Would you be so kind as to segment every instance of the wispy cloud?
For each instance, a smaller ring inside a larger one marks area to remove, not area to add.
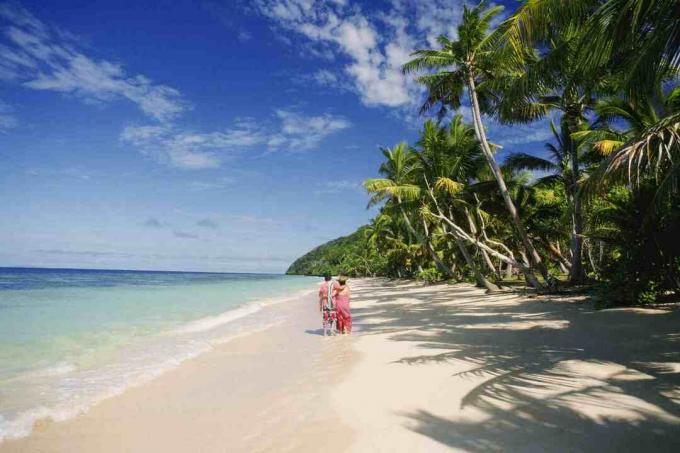
[[[13,3],[1,3],[0,8],[0,22],[2,26],[5,43],[0,43],[0,77],[35,90],[47,90],[70,94],[89,102],[105,102],[123,99],[133,102],[147,115],[159,121],[168,121],[179,115],[187,106],[179,91],[169,86],[154,83],[146,76],[127,73],[122,65],[105,60],[98,60],[86,55],[75,37],[67,32],[45,24],[25,9]]]
[[[77,250],[61,249],[38,249],[33,252],[45,255],[54,255],[73,256],[97,258],[102,257],[108,257],[127,258],[135,256],[129,253],[112,251]]]
[[[199,132],[183,131],[171,125],[157,125],[129,126],[124,129],[120,137],[122,142],[133,145],[145,154],[171,166],[188,169],[216,168],[226,159],[241,151],[259,146],[271,151],[278,150],[299,151],[309,150],[318,146],[323,139],[339,131],[350,127],[351,123],[344,118],[329,114],[314,116],[308,116],[290,109],[279,109],[274,112],[274,119],[260,122],[250,118],[237,119],[227,130],[216,132]]]
[[[358,192],[363,192],[363,188],[360,182],[344,180],[338,180],[334,181],[330,181],[319,185],[321,186],[314,193],[321,194],[333,194],[337,193]]]
[[[208,218],[203,218],[205,219],[201,219],[196,222],[196,225],[204,228],[215,229],[219,228],[219,223],[216,221],[212,219]]]
[[[328,114],[317,116],[307,116],[288,110],[277,110],[276,115],[281,123],[280,132],[271,138],[268,143],[269,147],[274,149],[285,148],[292,151],[299,150],[307,150],[315,148],[326,137],[342,130],[350,127],[351,123],[345,119]]]
[[[177,231],[173,231],[173,235],[177,238],[184,239],[201,239],[198,235],[186,232],[175,230]]]
[[[120,137],[123,142],[134,146],[144,154],[152,157],[162,163],[179,168],[193,169],[214,168],[220,166],[221,158],[216,152],[227,148],[229,144],[222,133],[212,133],[202,134],[187,132],[178,132],[172,125],[152,126],[129,126],[125,127]]]
[[[411,77],[401,74],[401,67],[409,58],[410,53],[417,48],[436,45],[435,38],[443,33],[453,37],[461,20],[463,0],[435,0],[428,2],[416,2],[405,0],[391,0],[386,11],[364,11],[356,2],[342,1],[313,2],[306,0],[255,0],[250,8],[271,20],[275,27],[293,32],[307,41],[320,54],[330,53],[334,57],[347,60],[343,71],[352,80],[353,88],[365,105],[410,108],[420,101],[422,90]],[[314,75],[318,83],[332,83],[338,79],[337,75],[321,70]]]
[[[304,0],[257,0],[255,4],[260,14],[266,16],[279,27],[296,32],[319,46],[325,51],[337,52],[349,58],[350,62],[343,69],[353,79],[355,89],[365,104],[370,105],[401,106],[407,104],[411,96],[408,80],[400,73],[399,68],[407,59],[410,48],[406,47],[404,42],[392,33],[382,38],[375,25],[355,7],[351,7],[345,2],[331,2],[317,3]],[[391,44],[380,46],[383,39]]]
[[[166,223],[159,220],[160,219],[154,218],[152,217],[143,222],[142,225],[147,227],[154,228],[162,228],[166,226],[167,225]]]
[[[275,224],[274,218],[266,217],[261,217],[253,215],[245,214],[235,215],[228,217],[233,221],[244,224],[255,225],[271,225]]]
[[[235,179],[228,177],[223,177],[212,180],[200,180],[192,181],[187,184],[187,188],[192,191],[203,191],[220,190],[232,185],[235,183]]]
[[[17,118],[13,114],[13,109],[7,104],[0,100],[0,132],[4,132],[17,126],[18,122]]]

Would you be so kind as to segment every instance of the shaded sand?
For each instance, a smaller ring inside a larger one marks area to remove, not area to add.
[[[70,421],[41,424],[29,438],[0,444],[0,451],[106,452],[111,451],[330,451],[434,452],[439,451],[680,451],[680,312],[676,310],[632,309],[596,311],[580,298],[531,298],[510,292],[489,296],[468,285],[425,285],[369,279],[352,281],[355,333],[350,337],[321,338],[313,297],[275,307],[282,322],[278,326],[242,337],[185,364],[154,381],[99,404],[88,413]]]
[[[355,434],[351,451],[552,451],[680,451],[680,311],[644,309],[593,310],[592,305],[578,298],[529,298],[515,294],[486,295],[472,286],[422,285],[384,282],[355,288],[353,313],[361,332],[353,339],[363,358],[334,392],[335,405]]]

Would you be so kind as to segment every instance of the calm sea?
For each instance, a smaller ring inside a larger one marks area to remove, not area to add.
[[[171,272],[0,268],[0,439],[28,435],[37,419],[48,417],[57,420],[66,419],[86,410],[97,401],[121,393],[125,388],[145,382],[190,358],[207,351],[237,335],[281,322],[267,314],[266,306],[296,298],[303,290],[314,289],[313,278],[277,275]]]

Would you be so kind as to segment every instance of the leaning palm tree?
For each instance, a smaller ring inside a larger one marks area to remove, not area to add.
[[[519,25],[515,18],[508,19],[499,29],[499,47],[511,49],[516,67],[493,82],[495,94],[494,111],[503,123],[529,123],[546,116],[551,111],[561,112],[561,127],[567,131],[562,136],[560,145],[567,154],[571,175],[568,190],[571,207],[572,220],[570,282],[574,284],[581,283],[585,277],[582,264],[583,231],[584,227],[581,197],[577,185],[581,177],[580,142],[569,135],[583,129],[587,115],[592,109],[597,94],[614,89],[608,65],[594,66],[585,71],[578,66],[583,57],[583,48],[585,15],[580,15],[571,23],[562,27],[554,26],[542,33],[534,32],[534,38],[538,35],[543,39],[535,43],[536,50],[527,44],[523,47],[513,40],[515,28]],[[523,5],[517,13],[521,18],[532,5],[543,2],[538,0]]]
[[[421,184],[426,185],[431,181],[437,192],[451,211],[455,210],[466,213],[469,218],[468,203],[464,200],[467,184],[476,177],[483,163],[479,144],[471,127],[464,123],[461,115],[456,115],[448,128],[438,127],[431,119],[426,122],[417,145],[419,159],[421,163]],[[489,282],[483,274],[461,238],[454,236],[457,247],[474,276],[478,286],[485,288],[488,292],[497,291],[500,287]],[[487,264],[491,261],[485,250],[479,251]],[[495,270],[491,264],[491,271]],[[446,227],[442,225],[445,232]]]
[[[552,281],[542,260],[528,235],[511,197],[499,166],[487,138],[482,120],[478,84],[490,78],[503,62],[494,51],[494,36],[489,33],[490,23],[504,9],[500,5],[486,9],[486,2],[482,1],[479,5],[471,9],[464,7],[463,19],[458,28],[458,39],[453,41],[443,35],[437,39],[441,49],[428,49],[418,50],[411,54],[414,58],[402,67],[404,73],[427,71],[436,71],[419,76],[417,80],[426,86],[428,93],[422,112],[438,104],[443,108],[459,108],[463,92],[466,87],[470,99],[475,131],[484,155],[497,183],[505,204],[533,266],[537,267],[547,282]],[[529,279],[533,281],[537,281],[534,277]]]
[[[380,149],[387,160],[380,166],[379,171],[384,178],[369,179],[364,182],[364,186],[371,195],[369,206],[374,205],[384,200],[389,200],[399,212],[408,230],[425,248],[439,271],[448,278],[452,276],[450,269],[445,265],[434,249],[430,237],[425,233],[420,232],[414,225],[406,209],[406,203],[416,201],[421,195],[420,189],[414,178],[418,168],[418,162],[416,157],[411,151],[406,143],[402,142],[391,149],[387,148]]]

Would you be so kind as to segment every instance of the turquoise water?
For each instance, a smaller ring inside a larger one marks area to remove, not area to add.
[[[301,291],[313,289],[315,280],[307,277],[246,274],[35,269],[0,268],[0,439],[28,435],[36,419],[46,417],[61,420],[82,412],[101,399],[120,393],[127,387],[144,382],[238,334],[267,326],[279,321],[267,315],[266,306],[295,298]]]

